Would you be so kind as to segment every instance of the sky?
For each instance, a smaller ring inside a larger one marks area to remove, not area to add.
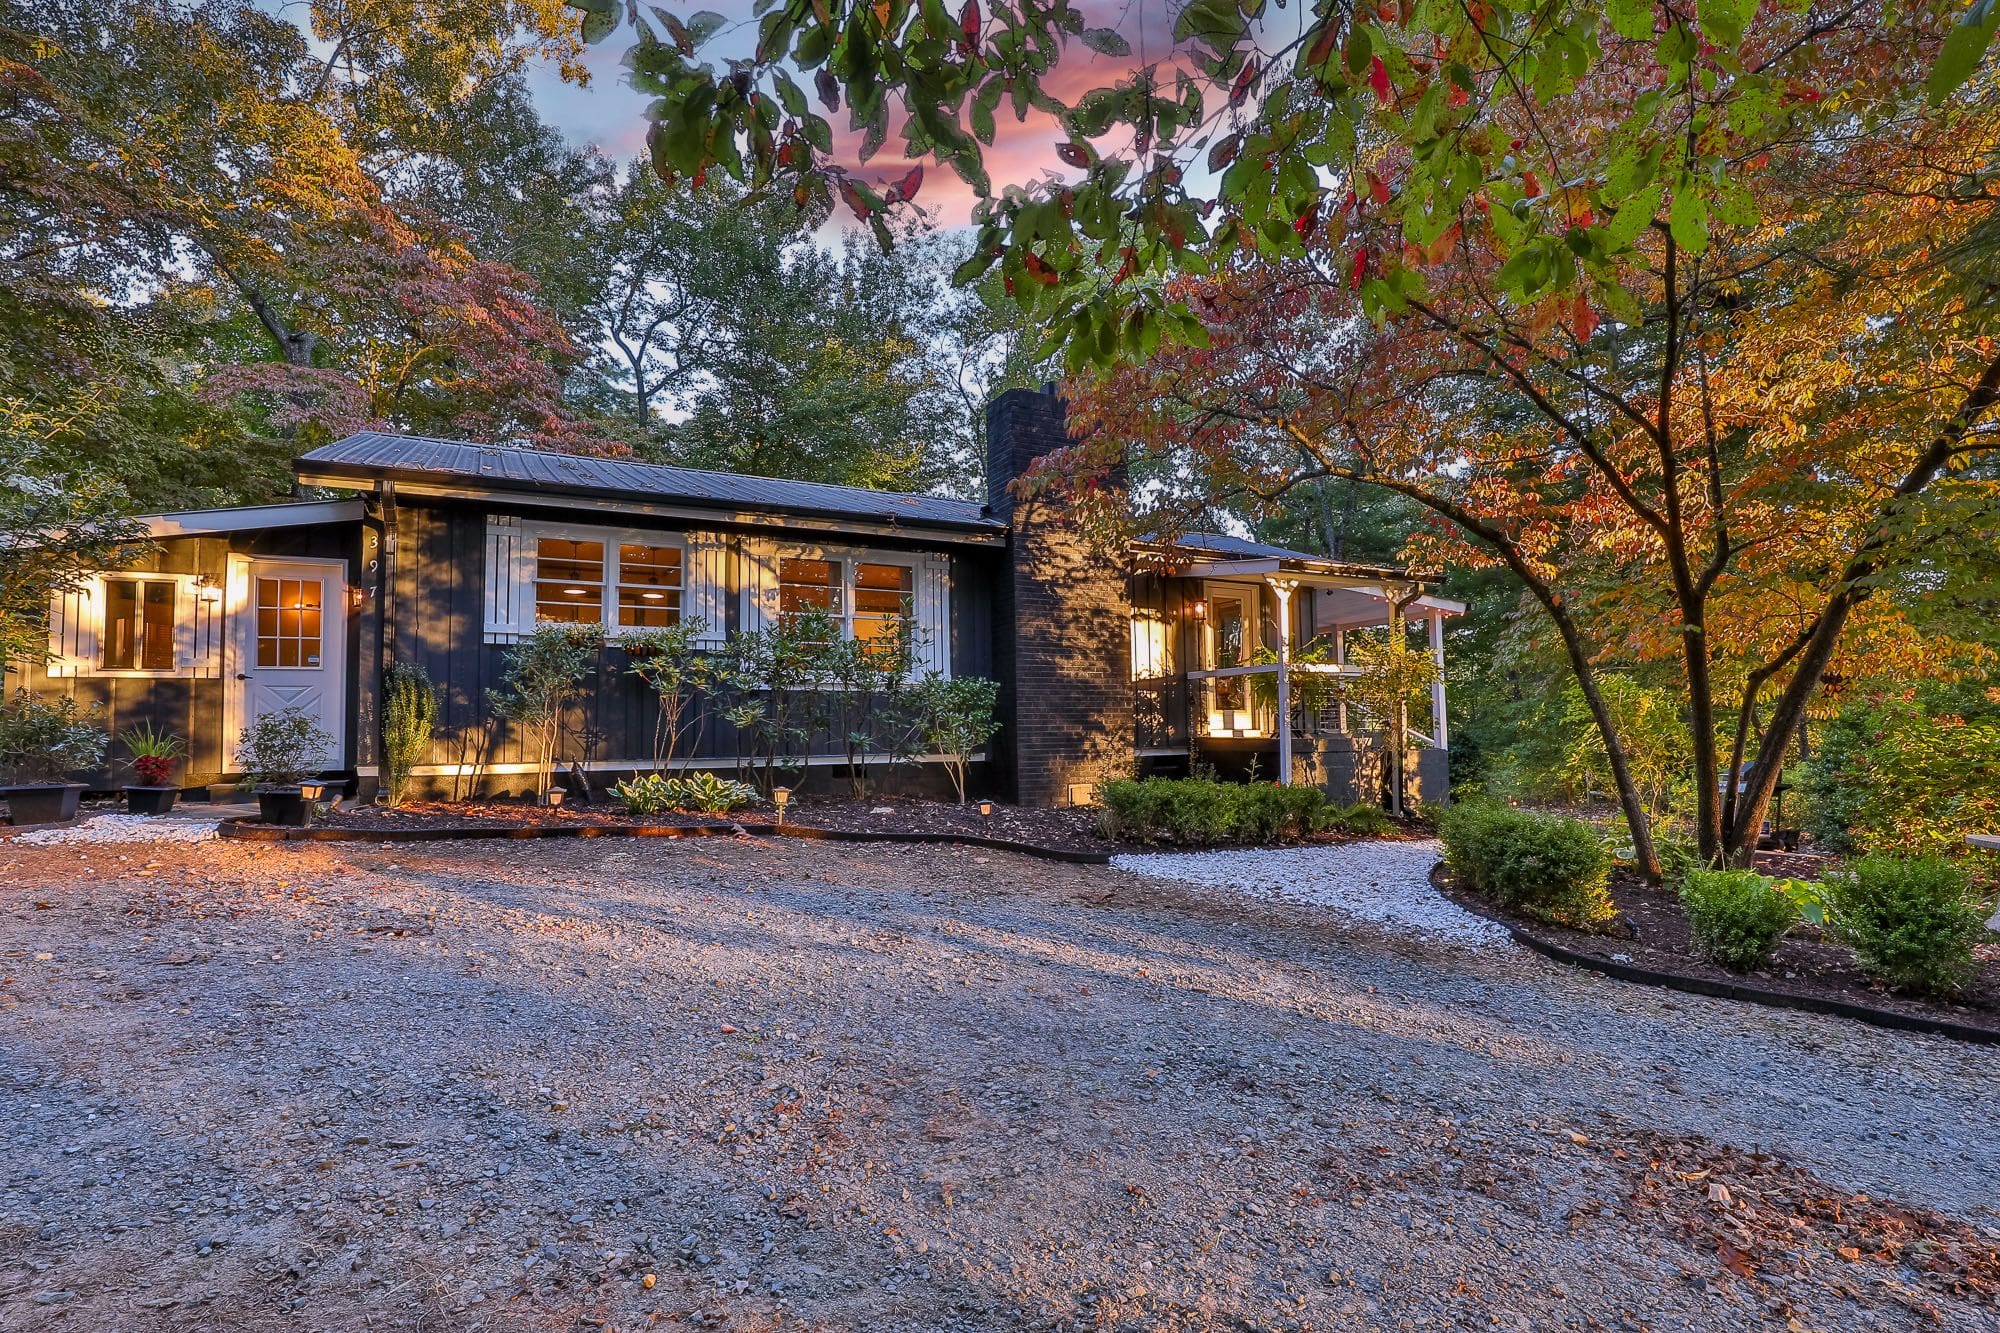
[[[589,51],[586,61],[593,77],[585,88],[564,82],[551,66],[536,67],[530,82],[543,116],[579,144],[594,144],[616,161],[627,161],[644,149],[647,99],[627,86],[621,62],[631,34],[625,29]],[[1174,8],[1167,0],[1084,0],[1079,4],[1091,25],[1117,28],[1135,48],[1133,56],[1114,60],[1072,45],[1047,87],[1066,102],[1088,89],[1115,84],[1138,64],[1150,45],[1154,59],[1166,55]],[[996,191],[1007,184],[1025,184],[1051,172],[1068,173],[1054,155],[1054,145],[1064,137],[1048,117],[1032,110],[1026,123],[1017,124],[1003,108],[994,147],[986,151],[986,166]],[[966,224],[976,196],[951,170],[926,162],[926,179],[918,201],[947,228]],[[860,133],[848,130],[844,112],[833,116],[836,156],[857,167],[863,176],[886,184],[908,170],[897,136],[865,167],[853,161]],[[701,54],[719,63],[749,30],[746,23],[717,37]],[[733,22],[748,19],[752,5],[738,1],[715,3],[711,7]]]

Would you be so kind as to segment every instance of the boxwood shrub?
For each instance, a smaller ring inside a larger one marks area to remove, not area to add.
[[[1687,914],[1697,952],[1716,964],[1735,970],[1750,970],[1767,959],[1780,937],[1799,917],[1798,909],[1774,881],[1748,870],[1694,870],[1684,875],[1679,894]]]
[[[1320,828],[1328,810],[1323,793],[1315,787],[1228,783],[1205,779],[1155,779],[1109,781],[1098,791],[1103,807],[1100,821],[1105,835],[1115,840],[1190,846],[1211,846],[1232,843],[1261,843],[1303,836]]]
[[[1908,858],[1875,853],[1855,860],[1825,878],[1829,921],[1836,936],[1854,952],[1861,967],[1900,990],[1922,995],[1949,996],[1963,989],[1975,971],[1973,948],[1983,933],[1984,912],[1972,892],[1967,874],[1954,864],[1936,857]]]
[[[1582,821],[1521,811],[1491,802],[1465,802],[1447,809],[1438,821],[1448,867],[1476,892],[1537,919],[1585,930],[1597,930],[1616,914],[1607,886],[1611,860],[1594,831]]]

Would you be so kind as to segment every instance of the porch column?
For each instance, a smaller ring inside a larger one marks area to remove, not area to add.
[[[1290,646],[1292,627],[1290,599],[1298,585],[1295,580],[1269,579],[1269,583],[1278,598],[1278,633],[1276,694],[1279,784],[1286,787],[1292,784],[1293,734],[1291,714],[1291,690],[1289,678]]]
[[[1432,685],[1432,729],[1435,747],[1441,749],[1448,748],[1446,695],[1443,673],[1445,663],[1443,629],[1444,618],[1442,611],[1434,611],[1428,621],[1429,643],[1438,674]]]
[[[1337,701],[1337,723],[1340,734],[1344,736],[1349,734],[1348,707],[1345,686],[1345,677],[1339,678],[1341,686]],[[1342,628],[1335,628],[1333,641],[1334,663],[1337,667],[1346,667],[1346,630]]]

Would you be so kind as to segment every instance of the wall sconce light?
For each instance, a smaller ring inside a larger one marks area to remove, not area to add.
[[[1191,603],[1190,612],[1194,620],[1204,622],[1207,618],[1208,610],[1206,600],[1202,598],[1197,598]]]
[[[354,610],[360,610],[373,590],[365,585],[351,585],[347,591],[349,607]]]
[[[212,575],[203,574],[196,577],[195,584],[199,600],[205,603],[221,602],[223,594],[222,589]]]
[[[780,786],[773,788],[772,799],[776,809],[778,826],[783,827],[785,814],[792,792],[790,788]]]

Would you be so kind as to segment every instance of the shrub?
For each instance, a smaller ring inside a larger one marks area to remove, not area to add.
[[[1098,793],[1103,806],[1100,822],[1105,835],[1115,840],[1208,847],[1225,843],[1260,843],[1306,835],[1321,826],[1327,811],[1323,794],[1315,787],[1227,783],[1205,778],[1122,780],[1105,783]]]
[[[1812,759],[1799,768],[1797,787],[1804,806],[1796,820],[1824,847],[1839,854],[1872,851],[1964,856],[1966,834],[1990,830],[2000,819],[2000,694],[1989,695],[1971,684],[1929,684],[1903,694],[1852,701],[1819,732]]]
[[[1975,970],[1973,947],[1983,932],[1982,912],[1964,871],[1939,857],[1903,858],[1875,853],[1858,859],[1825,879],[1830,921],[1836,937],[1853,950],[1862,967],[1902,991],[1946,997],[1964,988]]]
[[[580,696],[606,640],[602,626],[581,624],[544,624],[506,649],[501,690],[487,690],[489,705],[496,715],[521,727],[528,751],[537,768],[537,794],[550,789],[565,706]]]
[[[916,710],[918,732],[928,750],[942,756],[961,804],[966,801],[967,773],[971,757],[1000,729],[995,716],[999,687],[997,681],[971,676],[947,677],[932,673],[915,687],[912,701]]]
[[[1465,802],[1446,811],[1438,824],[1448,866],[1476,892],[1536,918],[1584,930],[1596,929],[1616,915],[1607,888],[1610,860],[1592,828],[1581,821],[1526,812],[1487,802]]]
[[[1728,969],[1749,970],[1764,961],[1785,931],[1799,918],[1793,902],[1769,879],[1748,870],[1697,870],[1686,875],[1679,892],[1692,930],[1695,948],[1702,956]]]
[[[755,791],[745,783],[720,778],[705,771],[682,777],[667,777],[654,773],[614,785],[613,793],[631,816],[646,816],[668,810],[693,810],[710,814],[724,814],[749,804],[755,799]]]
[[[297,784],[317,768],[334,741],[311,715],[295,707],[263,714],[242,729],[237,750],[237,763],[256,784],[286,786]]]
[[[423,666],[400,661],[391,663],[384,671],[384,694],[382,727],[384,787],[389,806],[401,806],[408,790],[412,768],[427,755],[439,709],[437,695]]]
[[[0,771],[5,771],[13,783],[59,781],[68,771],[95,768],[103,761],[108,742],[99,705],[86,712],[79,709],[74,699],[66,696],[52,702],[39,698],[23,688],[10,698],[0,701]]]

